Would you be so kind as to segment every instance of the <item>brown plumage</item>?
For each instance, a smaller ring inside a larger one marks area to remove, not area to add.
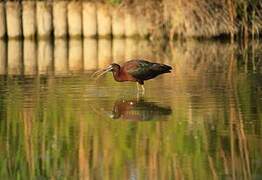
[[[131,60],[126,62],[122,64],[122,66],[119,65],[114,63],[109,65],[106,69],[102,70],[102,72],[99,77],[105,73],[111,71],[112,71],[115,80],[119,82],[128,81],[136,82],[143,86],[142,87],[142,88],[144,92],[144,88],[143,85],[145,80],[148,80],[154,78],[159,75],[165,73],[170,73],[172,69],[172,67],[164,64],[150,62],[145,60],[139,60],[141,59],[137,60]],[[94,73],[96,74],[100,72],[101,72],[101,71]]]
[[[146,101],[142,98],[138,98],[140,99],[122,100],[120,99],[116,101],[113,108],[112,113],[110,116],[113,119],[121,119],[133,121],[154,120],[160,119],[164,119],[172,113],[172,109],[168,106],[163,106],[158,104],[154,102],[150,102]]]

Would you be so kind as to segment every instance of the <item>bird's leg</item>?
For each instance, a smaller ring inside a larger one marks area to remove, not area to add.
[[[145,90],[144,85],[141,85],[142,89],[142,94],[144,95],[145,94]]]
[[[143,96],[145,93],[144,82],[142,81],[138,81],[137,84],[137,89],[139,93],[140,91]],[[139,87],[140,85],[141,87],[142,88]],[[141,92],[140,90],[141,88]]]
[[[138,100],[142,97],[140,97],[140,93],[138,92],[137,92],[137,101],[140,101]]]
[[[139,84],[137,81],[136,85],[137,83],[137,90],[140,91]]]
[[[139,101],[145,94],[145,90],[143,85],[140,86],[143,88],[139,88],[140,85],[137,85],[138,90],[137,93],[137,101]]]

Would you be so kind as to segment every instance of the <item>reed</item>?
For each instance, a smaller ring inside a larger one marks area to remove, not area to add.
[[[222,2],[212,1],[206,1],[194,0],[183,2],[179,0],[176,4],[172,1],[168,0],[164,0],[164,5],[166,10],[167,18],[171,25],[170,30],[172,33],[179,34],[184,36],[203,37],[211,37],[224,35],[230,35],[233,40],[235,35],[239,34],[242,39],[253,33],[259,34],[261,30],[261,24],[262,16],[260,12],[262,6],[261,2],[257,1],[244,1],[230,0]]]
[[[203,1],[193,0],[185,2],[177,2],[176,6],[172,1],[166,0],[165,3],[168,14],[169,12],[172,28],[175,34],[181,34],[187,36],[195,37],[202,36],[207,37],[218,36],[222,34],[229,34],[234,27],[231,27],[227,5],[219,2],[213,1]]]
[[[139,21],[136,22],[138,27],[143,17],[148,17],[150,34],[156,37],[163,36],[163,33],[171,39],[178,36],[199,38],[200,37],[208,38],[224,36],[229,36],[233,41],[237,38],[242,39],[248,39],[249,35],[255,36],[260,34],[262,29],[262,16],[261,12],[262,6],[262,2],[257,0],[253,1],[249,0],[244,1],[234,0],[228,0],[221,2],[213,0],[209,1],[205,0],[189,0],[191,1],[167,0],[160,1],[154,0],[146,0],[142,1],[136,0],[133,1],[123,0],[120,5],[124,4],[127,10],[132,10],[132,13],[139,16]],[[144,23],[143,28],[137,28],[140,30],[145,30],[146,25]]]

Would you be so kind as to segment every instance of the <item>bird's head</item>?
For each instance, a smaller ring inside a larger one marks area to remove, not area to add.
[[[117,63],[113,63],[111,64],[106,68],[103,70],[106,72],[110,71],[114,72],[119,70],[120,69],[120,65],[116,64]]]
[[[113,63],[111,64],[104,69],[96,71],[92,76],[95,77],[95,75],[97,79],[106,73],[112,71],[110,72],[115,72],[119,71],[120,67],[121,66],[115,63]]]

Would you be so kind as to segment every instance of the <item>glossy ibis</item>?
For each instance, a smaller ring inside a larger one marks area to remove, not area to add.
[[[143,84],[144,86],[144,81],[147,80],[154,78],[159,75],[165,73],[170,73],[172,68],[173,67],[163,64],[150,62],[145,60],[140,59],[138,60],[131,60],[124,63],[120,66],[120,65],[115,63],[111,64],[106,68],[102,70],[95,72],[94,75],[98,75],[98,77],[99,77],[106,73],[110,71],[113,73],[113,76],[116,81],[121,82],[128,81],[137,82],[137,87],[139,91],[139,87],[138,84],[140,84],[142,88],[142,90],[143,94],[145,90]]]
[[[167,118],[171,113],[172,115],[172,109],[168,106],[166,106],[160,105],[154,102],[145,101],[142,97],[138,99],[134,99],[128,100],[124,99],[120,99],[116,101],[115,102],[110,118],[115,119],[120,119],[134,121],[138,121],[157,120],[166,120],[166,116]]]

